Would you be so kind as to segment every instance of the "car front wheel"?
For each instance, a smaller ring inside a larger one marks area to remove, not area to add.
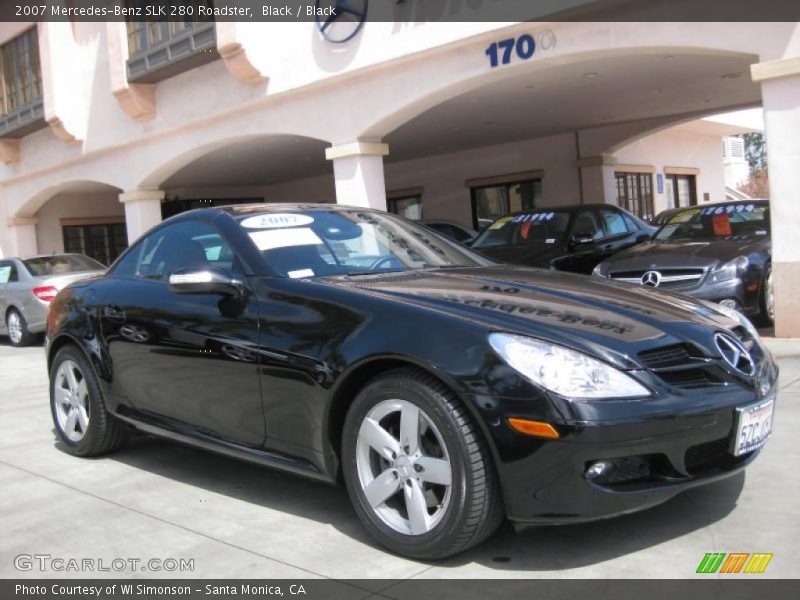
[[[499,488],[489,452],[481,433],[460,401],[444,386],[435,379],[415,369],[400,369],[379,376],[364,387],[351,406],[346,419],[343,442],[343,470],[348,491],[360,519],[379,542],[393,552],[418,559],[438,559],[458,553],[483,541],[495,531],[504,516]]]
[[[101,455],[115,450],[124,442],[126,435],[126,426],[111,416],[106,409],[101,390],[96,374],[81,350],[73,346],[66,346],[57,353],[50,371],[50,395],[51,411],[58,436],[70,454],[87,457]]]

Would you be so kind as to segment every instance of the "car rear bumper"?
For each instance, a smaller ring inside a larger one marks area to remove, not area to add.
[[[734,475],[756,458],[760,449],[738,457],[732,455],[732,439],[735,432],[736,408],[758,402],[754,399],[700,412],[655,417],[621,424],[584,424],[559,427],[565,433],[560,439],[551,441],[518,438],[518,459],[501,461],[500,472],[508,518],[518,524],[561,524],[596,520],[638,511],[660,504],[684,490],[716,481]],[[591,479],[586,475],[587,467],[599,461],[611,462],[614,466],[607,477]]]

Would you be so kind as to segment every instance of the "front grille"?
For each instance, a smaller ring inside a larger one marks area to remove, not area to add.
[[[720,377],[715,373],[713,368],[696,367],[685,369],[661,372],[657,373],[664,381],[671,385],[684,389],[697,389],[720,385],[724,385],[724,379]]]
[[[638,355],[643,364],[648,368],[655,369],[675,366],[687,363],[691,361],[691,357],[690,348],[684,344],[677,344],[640,352]]]
[[[632,283],[642,284],[646,273],[653,272],[658,274],[659,282],[657,286],[651,286],[661,289],[671,290],[688,289],[695,287],[700,283],[704,275],[705,270],[701,268],[686,268],[684,269],[667,269],[659,270],[653,269],[646,271],[642,270],[613,272],[609,274],[611,279]]]
[[[697,475],[705,471],[716,469],[728,469],[733,468],[750,457],[752,452],[736,457],[729,451],[733,442],[730,434],[726,437],[692,446],[686,451],[684,459],[686,470],[689,475]]]

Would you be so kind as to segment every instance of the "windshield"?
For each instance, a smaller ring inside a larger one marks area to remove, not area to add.
[[[270,268],[285,277],[300,278],[339,275],[353,275],[380,272],[416,270],[432,268],[486,266],[494,263],[487,259],[429,229],[390,214],[355,210],[319,210],[279,213],[268,213],[240,218],[239,223],[259,250]]]
[[[542,211],[502,217],[485,229],[472,245],[473,248],[485,248],[495,246],[521,246],[531,244],[554,244],[563,240],[567,231],[570,216],[569,212],[544,210]]]
[[[34,258],[23,260],[23,262],[30,273],[34,276],[47,276],[92,271],[105,270],[106,267],[100,263],[86,256],[77,254],[61,254]]]
[[[702,207],[695,207],[681,211],[669,218],[667,222],[659,231],[654,239],[659,242],[674,241],[679,239],[700,240],[717,240],[770,235],[769,204],[741,203],[734,203]]]

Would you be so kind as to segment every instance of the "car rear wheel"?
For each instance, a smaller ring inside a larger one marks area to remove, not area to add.
[[[359,517],[373,536],[384,546],[396,553],[419,559],[437,559],[455,554],[479,543],[491,535],[502,521],[504,516],[499,488],[489,452],[481,433],[460,401],[437,380],[415,369],[400,369],[379,376],[364,387],[351,406],[345,422],[343,445],[343,470],[348,491]]]
[[[79,349],[73,346],[66,346],[57,353],[50,371],[50,395],[51,411],[58,436],[70,454],[87,457],[101,455],[115,450],[121,446],[126,436],[126,426],[112,417],[107,411],[96,374],[84,355]]]
[[[26,321],[20,312],[17,309],[13,308],[8,311],[6,318],[6,322],[9,339],[12,346],[19,347],[31,345],[36,337],[29,330]]]

